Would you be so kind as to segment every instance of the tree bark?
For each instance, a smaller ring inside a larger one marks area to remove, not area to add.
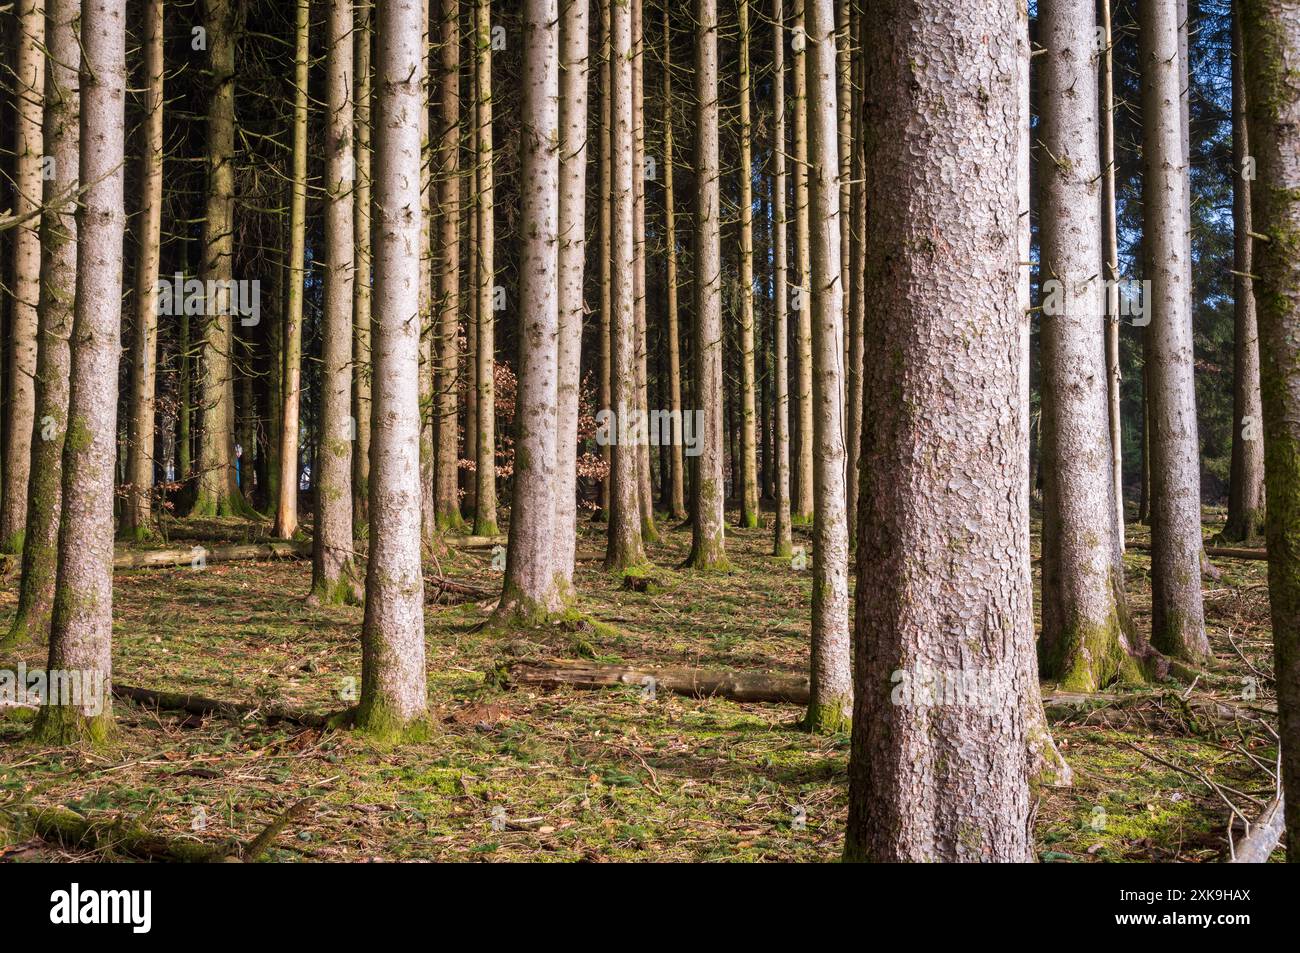
[[[790,557],[793,552],[792,532],[789,411],[788,307],[789,303],[788,270],[785,86],[784,52],[785,40],[783,0],[772,0],[773,41],[773,119],[771,153],[773,184],[773,281],[775,391],[776,495],[773,553],[779,557]]]
[[[355,425],[352,460],[353,519],[359,528],[368,521],[368,501],[371,395],[370,362],[371,310],[371,189],[372,0],[357,0],[354,43],[355,101],[355,180],[352,196],[354,202],[353,363],[352,415]]]
[[[494,289],[495,269],[492,68],[490,0],[476,0],[476,51],[475,76],[477,99],[478,156],[477,163],[479,181],[476,208],[479,244],[476,283],[478,307],[476,370],[476,412],[477,428],[475,448],[476,474],[474,534],[494,535],[498,532],[497,521],[495,407],[494,379],[495,345]]]
[[[1264,424],[1269,588],[1273,631],[1288,861],[1300,860],[1300,699],[1300,477],[1300,85],[1300,8],[1295,0],[1244,0],[1240,6],[1250,144],[1257,163],[1257,178],[1252,189],[1252,221],[1257,238],[1254,249],[1255,291],[1261,355],[1261,387]]]
[[[600,146],[598,204],[599,208],[600,316],[599,333],[599,359],[597,389],[598,409],[608,410],[612,408],[612,280],[613,220],[612,96],[613,76],[611,0],[602,0],[600,8],[602,39],[600,74],[601,100],[599,128]],[[605,468],[605,476],[600,483],[598,519],[609,521],[612,504],[611,499],[613,450],[608,442],[601,442],[600,451]]]
[[[749,0],[739,0],[739,137],[741,194],[740,199],[740,376],[741,402],[740,453],[741,506],[740,526],[755,529],[759,523],[759,502],[756,448],[757,438],[755,384],[755,332],[753,258],[752,133],[750,99],[751,82]]]
[[[676,207],[674,189],[674,169],[675,155],[672,68],[672,30],[669,5],[665,3],[663,9],[663,126],[665,282],[667,329],[669,406],[673,428],[672,444],[669,450],[669,496],[670,518],[677,523],[687,519],[685,497],[685,465],[681,422],[682,406],[680,331]]]
[[[887,308],[866,364],[867,394],[874,395],[865,430],[857,568],[855,699],[845,859],[886,861],[1026,861],[1032,859],[1026,711],[1032,640],[1032,607],[1027,528],[1027,435],[1022,406],[1023,317],[1019,305],[1019,200],[1006,178],[1017,166],[1022,111],[1018,91],[1018,10],[1012,5],[970,0],[917,0],[906,9],[877,4],[868,8],[866,57],[867,201],[873,219],[866,272],[868,299]],[[926,676],[957,682],[960,694],[926,697]]]
[[[632,43],[633,251],[636,405],[644,420],[648,420],[649,407],[647,322],[646,317],[646,249],[645,204],[646,187],[644,97],[644,33],[643,0],[629,0],[632,10]],[[636,444],[638,496],[642,536],[645,542],[652,543],[658,539],[654,508],[649,442],[645,439]]]
[[[719,177],[717,10],[716,0],[697,0],[695,60],[696,104],[695,153],[697,198],[694,275],[694,350],[696,391],[703,417],[692,502],[692,546],[686,565],[699,570],[725,570],[730,568],[725,549],[725,512],[723,406],[724,399]]]
[[[49,698],[38,714],[31,736],[41,744],[102,744],[112,730],[111,661],[113,587],[114,489],[123,260],[126,61],[125,0],[84,0],[81,15],[81,122],[79,180],[86,184],[79,209],[75,316],[72,331],[71,384],[63,465],[63,494],[56,590],[76,597],[57,598],[53,610],[47,671],[81,675],[82,698]]]
[[[421,151],[419,124],[426,67],[420,0],[380,0],[376,7],[376,128],[374,166],[374,282],[372,439],[371,530],[366,582],[361,698],[357,714],[358,728],[382,735],[400,735],[427,716],[421,552],[419,368],[419,282]]]
[[[1182,85],[1178,15],[1172,4],[1142,4],[1138,14],[1143,100],[1144,208],[1151,286],[1150,316],[1150,422],[1152,555],[1152,643],[1159,651],[1188,661],[1201,662],[1211,653],[1204,629],[1201,583],[1201,507],[1190,300],[1189,217],[1180,101]]]
[[[851,14],[852,58],[851,162],[850,211],[849,305],[847,314],[849,347],[847,358],[848,396],[846,412],[847,422],[847,510],[850,551],[856,549],[859,490],[858,465],[860,456],[864,406],[863,369],[865,361],[866,307],[864,272],[866,237],[865,169],[863,165],[864,133],[861,105],[863,43],[861,34],[863,14],[859,6],[854,3]]]
[[[806,0],[795,0],[794,11],[795,24],[792,42],[794,133],[795,250],[796,287],[794,300],[796,316],[797,403],[798,415],[796,467],[794,477],[793,522],[810,524],[814,518],[813,419],[812,315],[808,304],[810,270],[811,266],[808,169],[808,98],[806,76]]]

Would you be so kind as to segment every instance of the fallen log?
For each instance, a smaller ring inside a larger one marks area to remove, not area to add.
[[[1233,856],[1229,859],[1228,863],[1266,863],[1279,843],[1285,830],[1284,796],[1280,793],[1269,802],[1246,836],[1234,845]],[[1295,849],[1294,844],[1288,849]]]
[[[472,601],[481,601],[500,597],[499,590],[490,589],[451,579],[446,577],[426,575],[425,580],[426,599],[437,604],[448,605]]]
[[[260,706],[212,699],[193,694],[165,692],[114,683],[113,688],[114,696],[127,699],[143,705],[169,710],[183,711],[202,716],[213,715],[240,722],[254,717],[271,724],[282,721],[308,728],[327,728],[330,716],[279,706]]]
[[[311,543],[303,541],[275,541],[266,543],[222,545],[210,547],[196,545],[179,549],[137,551],[120,553],[114,556],[114,570],[182,566],[196,566],[229,561],[264,559],[295,559],[310,558],[312,551]]]
[[[533,686],[548,688],[567,686],[583,689],[596,689],[625,685],[660,690],[695,698],[719,697],[739,702],[779,702],[806,705],[810,696],[807,677],[761,674],[736,673],[685,668],[645,668],[577,661],[517,661],[505,665],[497,671],[498,678],[506,687]]]
[[[1206,556],[1213,558],[1220,558],[1263,561],[1267,560],[1267,550],[1258,548],[1206,546],[1203,551]],[[1129,542],[1128,547],[1135,550],[1146,552],[1151,551],[1151,544],[1143,542]]]

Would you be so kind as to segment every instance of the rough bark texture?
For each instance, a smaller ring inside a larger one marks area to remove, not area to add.
[[[697,569],[726,569],[730,567],[725,550],[725,513],[723,408],[723,353],[720,233],[717,16],[716,0],[697,0],[695,62],[696,103],[695,154],[697,195],[694,282],[694,349],[696,394],[704,417],[692,497],[692,547],[686,564]]]
[[[1240,35],[1240,10],[1233,8],[1233,32],[1232,90],[1234,266],[1234,370],[1232,448],[1227,522],[1222,533],[1223,540],[1234,542],[1245,542],[1260,537],[1264,518],[1264,452],[1261,434],[1260,360],[1255,298],[1252,279],[1253,253],[1251,202],[1251,182],[1245,170],[1246,159],[1251,156],[1247,126],[1243,60]]]
[[[325,144],[325,237],[320,393],[321,404],[320,439],[313,476],[315,508],[312,599],[321,603],[357,602],[361,594],[353,563],[352,455],[355,434],[350,412],[352,398],[354,267],[354,210],[355,160],[353,152],[353,16],[351,0],[331,0],[327,25],[327,114]]]
[[[784,46],[785,42],[783,0],[773,0],[772,11],[773,33],[773,117],[771,153],[773,183],[774,339],[776,476],[776,500],[774,524],[774,556],[791,556],[793,551],[791,508],[790,438],[789,429],[788,283],[787,198]]]
[[[26,516],[36,395],[34,379],[37,369],[41,254],[39,217],[35,213],[42,196],[42,105],[45,73],[43,47],[45,40],[45,8],[35,0],[19,0],[15,12],[16,51],[12,61],[14,144],[12,171],[12,211],[16,217],[33,216],[12,230],[10,240],[11,258],[10,330],[9,359],[6,371],[9,389],[0,503],[0,552],[15,554],[22,553]]]
[[[672,33],[669,6],[665,3],[663,13],[662,73],[664,114],[663,125],[665,282],[667,333],[669,407],[674,428],[672,445],[669,449],[668,499],[671,520],[679,522],[687,518],[685,498],[685,462],[680,421],[683,408],[682,404],[680,332],[676,207],[674,189],[674,172],[675,150],[671,45]]]
[[[753,259],[752,132],[750,113],[750,29],[748,0],[739,0],[739,105],[740,165],[739,172],[741,188],[740,207],[740,381],[741,399],[740,458],[741,498],[740,525],[750,528],[758,527],[759,508],[756,446],[757,442],[755,384],[755,335]]]
[[[1300,472],[1300,82],[1300,3],[1295,0],[1245,0],[1240,4],[1251,149],[1257,161],[1257,177],[1252,190],[1253,225],[1259,238],[1254,248],[1255,291],[1262,358],[1261,385],[1265,437],[1266,525],[1282,769],[1289,862],[1300,861]]]
[[[601,99],[599,126],[599,186],[598,190],[599,220],[600,310],[597,397],[598,409],[612,408],[612,227],[613,180],[612,175],[612,80],[613,74],[611,0],[602,0],[600,9],[602,38],[600,71]],[[608,520],[611,506],[612,468],[612,447],[606,442],[599,447],[607,476],[600,483],[599,508],[595,518]]]
[[[67,433],[63,462],[63,512],[60,531],[57,591],[51,626],[48,671],[81,674],[83,698],[48,699],[38,715],[31,735],[43,744],[100,743],[112,728],[111,661],[113,588],[114,488],[125,210],[123,202],[126,70],[125,55],[126,0],[86,0],[82,7],[80,91],[81,95],[80,180],[86,184],[78,217],[76,304],[72,335],[72,364]],[[88,697],[88,685],[97,689],[100,697]]]
[[[1098,262],[1102,260],[1101,185],[1095,20],[1093,9],[1072,0],[1044,0],[1040,12],[1040,100],[1041,104],[1040,233],[1044,302],[1041,333],[1043,382],[1042,451],[1044,465],[1042,590],[1043,628],[1039,646],[1041,671],[1070,691],[1097,691],[1119,676],[1137,676],[1122,626],[1127,616],[1123,577],[1117,574],[1107,380],[1097,356],[1105,351],[1106,303]]]
[[[646,243],[645,206],[646,184],[644,100],[644,33],[643,0],[629,0],[632,13],[632,79],[633,271],[635,340],[636,406],[645,418],[649,410],[648,387],[648,352],[646,310]],[[635,448],[637,459],[638,504],[641,520],[641,534],[647,543],[659,539],[655,519],[649,441],[640,441]]]
[[[808,163],[808,98],[807,93],[805,0],[795,0],[792,52],[794,130],[795,254],[796,288],[795,292],[797,381],[798,440],[794,478],[793,520],[804,525],[812,521],[814,504],[813,443],[813,421],[811,313],[808,303],[810,264],[810,237]]]
[[[610,6],[611,144],[611,353],[611,413],[620,421],[636,406],[635,369],[635,306],[633,221],[632,30],[630,5],[614,1]],[[620,431],[611,446],[610,499],[605,569],[620,570],[645,562],[638,497],[637,472],[637,447]]]
[[[589,9],[588,0],[561,0],[559,108],[558,313],[557,430],[554,545],[554,571],[558,588],[566,595],[572,591],[577,529],[576,468],[582,335],[584,319],[584,288],[586,249],[587,146]]]
[[[354,254],[353,347],[354,351],[352,409],[355,426],[352,460],[353,519],[360,528],[368,520],[368,501],[371,394],[370,358],[371,312],[371,184],[372,7],[370,0],[358,0],[356,7],[356,31],[354,35],[355,99],[355,180],[352,196],[354,203]]]
[[[863,448],[857,600],[853,747],[845,857],[851,860],[1026,861],[1032,857],[1025,712],[1032,619],[1027,522],[1027,434],[1021,407],[1023,324],[1018,291],[1018,199],[1006,176],[1018,166],[1017,8],[975,0],[897,0],[871,5],[863,33],[871,39],[866,52],[867,194],[871,236],[867,263],[868,299],[886,308],[865,371],[870,403]],[[902,675],[968,679],[976,697],[904,696]]]
[[[515,467],[505,581],[497,619],[532,624],[563,607],[553,573],[557,447],[558,295],[559,113],[558,0],[528,0],[524,9],[523,28],[524,57],[520,141],[521,183],[520,232],[523,238],[520,257],[518,398],[515,415]]]
[[[1152,542],[1152,644],[1161,651],[1193,662],[1207,659],[1211,651],[1204,630],[1200,566],[1202,548],[1199,467],[1190,300],[1191,273],[1187,179],[1188,170],[1184,154],[1180,100],[1182,85],[1179,51],[1179,23],[1175,6],[1167,3],[1142,3],[1139,12],[1140,63],[1142,72],[1144,177],[1143,200],[1150,295],[1150,450]]]
[[[155,401],[158,323],[156,287],[160,264],[163,181],[163,0],[148,0],[144,13],[143,62],[143,104],[145,115],[139,132],[141,201],[136,227],[138,248],[135,275],[135,323],[130,371],[131,383],[126,497],[123,508],[123,531],[137,539],[149,538],[153,531],[151,500],[154,472]]]
[[[845,482],[845,448],[843,387],[844,299],[841,283],[841,218],[838,145],[837,64],[833,0],[809,0],[807,9],[810,164],[808,171],[812,215],[810,293],[812,324],[814,392],[814,465],[815,495],[810,679],[811,695],[806,723],[813,732],[842,731],[852,711],[848,593],[848,542]]]
[[[1119,265],[1114,127],[1115,100],[1114,91],[1113,37],[1110,0],[1100,0],[1102,38],[1105,45],[1101,59],[1100,107],[1102,112],[1101,143],[1104,276],[1110,281],[1107,287],[1106,360],[1110,446],[1116,528],[1115,537],[1118,548],[1116,563],[1120,565],[1119,555],[1125,550],[1125,514],[1124,510],[1121,390],[1122,380],[1119,341],[1120,313]]]
[[[865,169],[863,163],[864,128],[861,115],[862,61],[862,10],[854,3],[851,13],[853,98],[851,116],[853,134],[851,139],[850,234],[849,289],[847,374],[848,396],[846,412],[847,424],[847,490],[850,550],[856,548],[859,487],[858,468],[864,407],[863,370],[865,359],[865,328],[867,312],[864,275],[866,239]]]
[[[6,651],[27,638],[43,638],[47,632],[55,589],[61,504],[62,454],[66,434],[70,364],[69,343],[74,314],[77,245],[76,202],[70,199],[78,183],[79,116],[78,67],[81,58],[78,42],[80,7],[78,0],[49,0],[47,5],[44,122],[45,147],[54,164],[54,175],[44,181],[40,243],[41,257],[38,354],[35,381],[35,411],[31,424],[31,464],[18,606],[14,621],[0,644]],[[13,426],[23,424],[18,418],[11,418]],[[147,299],[155,301],[151,287]]]
[[[492,67],[490,0],[479,0],[476,9],[476,52],[475,75],[477,99],[476,103],[478,191],[476,205],[478,236],[478,272],[476,276],[477,295],[476,412],[477,429],[474,456],[476,464],[474,534],[491,535],[498,533],[495,455],[495,397],[494,392],[495,320],[493,287],[495,278],[494,246],[495,242],[494,207]]]
[[[374,382],[372,432],[371,533],[366,582],[361,698],[357,716],[358,727],[382,735],[400,734],[427,714],[424,638],[423,583],[421,560],[419,366],[419,280],[421,148],[419,125],[426,61],[422,41],[422,9],[419,0],[380,0],[376,8],[376,127],[374,169],[374,312],[372,352]]]

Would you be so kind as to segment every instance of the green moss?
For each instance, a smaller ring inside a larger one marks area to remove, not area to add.
[[[0,553],[11,555],[21,555],[23,552],[25,537],[25,530],[20,529],[2,541],[0,541]]]
[[[27,738],[37,744],[47,746],[72,747],[83,747],[93,750],[101,750],[109,746],[114,734],[114,724],[111,712],[107,711],[95,716],[86,715],[81,709],[74,706],[56,705],[43,705]]]
[[[845,712],[846,706],[840,702],[810,704],[801,725],[806,730],[813,734],[822,735],[829,735],[848,732],[851,726],[851,719]]]

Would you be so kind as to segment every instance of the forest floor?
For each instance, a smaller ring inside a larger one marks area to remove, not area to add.
[[[796,728],[803,711],[794,706],[694,699],[629,687],[592,691],[499,690],[484,676],[509,656],[551,656],[800,675],[805,671],[812,571],[769,557],[770,531],[729,529],[728,546],[737,571],[725,577],[675,570],[689,549],[689,532],[664,522],[651,552],[656,583],[647,594],[623,590],[622,579],[602,572],[604,525],[582,526],[577,583],[584,613],[604,624],[504,635],[481,627],[494,601],[428,607],[427,624],[429,695],[437,726],[428,741],[387,749],[349,733],[156,709],[118,700],[114,743],[102,754],[43,749],[24,742],[28,712],[0,710],[0,861],[117,858],[117,853],[68,849],[35,836],[28,821],[31,807],[64,805],[93,818],[141,818],[149,830],[183,841],[249,840],[301,798],[312,800],[263,857],[270,860],[832,861],[841,855],[845,811],[849,736],[814,737]],[[1216,663],[1195,685],[1172,683],[1120,690],[1125,696],[1097,708],[1052,707],[1054,737],[1076,773],[1073,787],[1043,791],[1036,814],[1036,840],[1042,861],[1216,861],[1224,858],[1231,801],[1251,820],[1274,793],[1275,744],[1267,717],[1225,723],[1202,717],[1186,699],[1208,695],[1240,705],[1244,685],[1258,686],[1251,712],[1273,704],[1265,563],[1219,559],[1220,580],[1206,580],[1206,606]],[[306,608],[310,561],[275,560],[119,571],[115,579],[114,679],[124,684],[240,702],[288,705],[321,713],[338,711],[360,672],[360,608]],[[500,584],[488,549],[444,555],[437,572],[486,587]],[[1149,554],[1131,548],[1127,556],[1131,602],[1140,632],[1149,625]],[[254,524],[172,524],[171,536],[244,541],[266,532]],[[0,584],[0,633],[14,613],[17,582],[11,575]],[[44,647],[27,644],[0,664],[44,667]],[[1216,531],[1214,514],[1207,514],[1207,538]]]

